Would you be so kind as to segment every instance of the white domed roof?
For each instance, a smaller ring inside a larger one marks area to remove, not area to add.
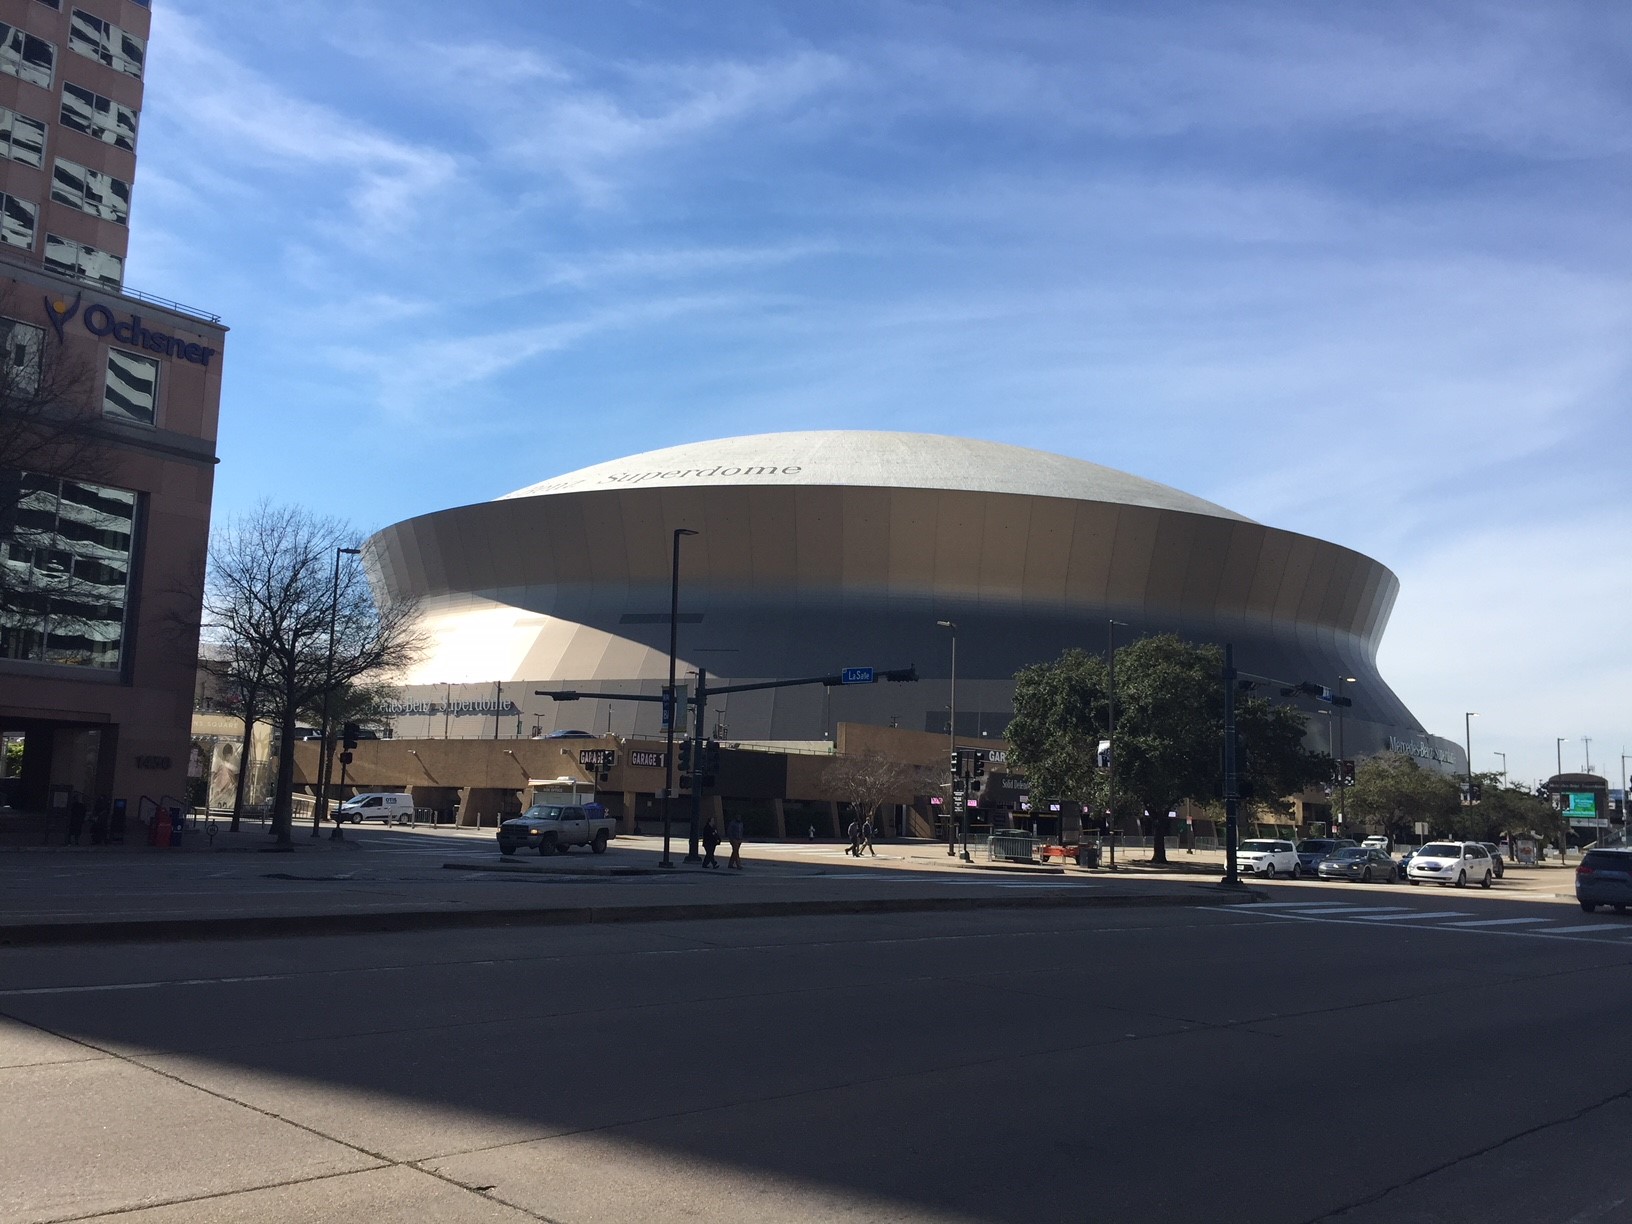
[[[560,493],[657,487],[765,486],[843,486],[977,491],[1055,497],[1167,509],[1243,521],[1244,516],[1178,490],[1113,469],[1053,453],[1001,443],[937,435],[878,431],[833,430],[759,434],[682,444],[583,468],[508,494],[511,499]]]

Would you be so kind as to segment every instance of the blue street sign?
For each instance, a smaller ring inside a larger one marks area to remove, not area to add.
[[[870,667],[851,667],[843,669],[842,676],[842,683],[847,684],[874,683],[874,669]]]

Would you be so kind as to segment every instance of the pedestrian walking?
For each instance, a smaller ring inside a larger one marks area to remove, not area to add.
[[[853,820],[848,829],[850,843],[845,853],[854,855],[859,858],[861,851],[861,827],[859,821]]]
[[[720,840],[720,835],[712,819],[709,818],[702,832],[701,838],[704,849],[704,857],[701,865],[706,868],[711,867],[715,868],[719,866],[716,856],[716,849]]]
[[[744,839],[744,828],[740,817],[733,817],[727,825],[726,835],[731,845],[731,853],[728,860],[728,867],[741,870],[742,864],[740,853],[742,843]]]
[[[861,834],[861,847],[865,849],[876,858],[876,851],[873,846],[874,827],[870,816],[863,822]],[[856,857],[860,858],[860,849],[858,849]]]

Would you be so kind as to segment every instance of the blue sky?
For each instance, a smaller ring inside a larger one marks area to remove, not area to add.
[[[1632,751],[1632,511],[1627,510],[1632,259],[1632,7],[1591,3],[925,3],[447,0],[160,0],[155,6],[127,282],[221,314],[230,326],[217,519],[268,498],[301,502],[372,530],[413,514],[483,500],[590,463],[687,440],[779,429],[863,427],[954,433],[1058,451],[1162,481],[1272,525],[1350,545],[1393,568],[1403,589],[1380,655],[1384,674],[1431,731],[1459,740],[1474,709],[1474,765],[1530,780],[1585,760],[1619,782],[1621,752]]]

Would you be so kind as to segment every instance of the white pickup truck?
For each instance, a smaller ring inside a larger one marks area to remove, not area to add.
[[[603,805],[591,802],[582,804],[555,800],[539,800],[520,816],[502,822],[497,835],[500,852],[507,856],[524,847],[535,848],[539,854],[566,853],[575,845],[589,845],[596,854],[605,852],[610,839],[616,835],[615,820],[607,816]]]

